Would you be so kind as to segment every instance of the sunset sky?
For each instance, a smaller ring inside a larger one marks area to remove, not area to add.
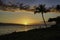
[[[33,11],[19,10],[15,9],[16,12],[12,12],[11,10],[7,11],[5,11],[1,10],[2,9],[4,8],[2,7],[1,9],[1,6],[0,6],[0,23],[12,23],[16,24],[14,23],[19,24],[29,25],[34,24],[38,24],[40,25],[38,26],[34,25],[36,26],[11,26],[13,25],[9,26],[3,26],[5,25],[0,26],[0,36],[2,34],[14,32],[17,31],[15,32],[22,31],[26,31],[37,28],[42,28],[40,27],[45,28],[45,26],[41,26],[40,24],[44,22],[43,21],[41,13],[40,14],[36,13],[38,14],[34,14],[34,11]],[[36,6],[40,4],[46,4],[46,8],[49,7],[54,6],[55,7],[58,3],[60,6],[60,0],[6,0],[2,0],[4,4],[9,4],[9,1],[11,1],[12,4],[16,4],[19,5],[19,3],[24,3],[24,5],[27,4],[31,6],[37,5]],[[49,13],[44,13],[44,17],[46,22],[47,22],[49,18],[54,18],[58,16],[60,16],[60,12],[47,12]],[[12,9],[12,8],[11,7],[11,9]]]
[[[0,22],[7,23],[12,23],[25,24],[25,23],[32,24],[41,23],[42,20],[43,22],[41,15],[42,14],[35,14],[35,16],[33,12],[8,12],[0,11]],[[44,14],[44,15],[46,22],[49,18],[53,18],[59,16],[60,16],[60,14],[58,13],[48,13]]]
[[[9,1],[10,1],[15,4],[18,3],[22,3],[30,5],[34,5],[41,4],[46,4],[48,7],[54,5],[52,6],[59,4],[60,4],[60,0],[2,0],[4,3],[8,4]]]
[[[42,14],[35,14],[34,16],[34,12],[23,11],[17,12],[13,12],[7,11],[9,12],[1,11],[0,12],[0,22],[7,23],[13,23],[24,24],[28,24],[26,23],[31,24],[41,23],[42,20],[43,22],[41,15]],[[46,4],[48,7],[54,5],[60,4],[60,0],[2,0],[4,3],[9,4],[8,1],[10,1],[14,4],[17,3],[21,3],[28,4],[32,6],[33,5],[42,4]],[[60,14],[58,13],[48,13],[44,14],[44,15],[46,22],[48,19],[48,18],[60,16]]]

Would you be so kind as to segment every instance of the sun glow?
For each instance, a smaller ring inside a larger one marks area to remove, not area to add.
[[[25,18],[21,18],[23,19],[20,19],[16,21],[13,21],[19,24],[28,25],[30,25],[40,23],[40,22],[33,19]]]
[[[22,24],[27,25],[29,24],[26,22]]]

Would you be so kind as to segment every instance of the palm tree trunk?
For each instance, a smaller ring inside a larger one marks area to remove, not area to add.
[[[47,25],[44,18],[43,12],[42,13],[42,17],[45,25],[47,28]]]

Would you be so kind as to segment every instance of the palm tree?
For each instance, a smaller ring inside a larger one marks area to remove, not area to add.
[[[39,5],[39,6],[35,8],[35,10],[34,14],[39,13],[43,14],[42,15],[43,20],[46,27],[47,27],[47,25],[45,21],[43,13],[46,13],[47,11],[45,7],[45,5],[41,5],[43,4]]]

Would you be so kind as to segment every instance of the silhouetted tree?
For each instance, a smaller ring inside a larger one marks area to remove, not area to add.
[[[3,2],[0,0],[0,6],[3,5]]]
[[[60,30],[60,16],[59,16],[55,18],[51,18],[47,21],[49,22],[53,22],[54,20],[55,24],[53,25],[51,25],[51,27],[56,29],[59,30]]]
[[[38,5],[40,6],[36,7],[36,9],[34,13],[34,14],[39,13],[43,14],[42,15],[43,20],[46,27],[47,27],[47,25],[45,21],[43,13],[46,13],[47,11],[45,7],[45,5]]]
[[[56,10],[60,11],[60,5],[56,5]]]
[[[12,4],[9,6],[13,8],[13,9],[17,8],[17,5],[16,5],[9,1],[9,4]]]
[[[55,22],[57,23],[54,25],[59,25],[60,23],[60,16],[59,16],[55,18],[51,18],[47,21],[50,22],[56,21]]]
[[[22,2],[19,6],[20,9],[23,9],[23,4]]]
[[[27,10],[28,9],[31,7],[29,5],[25,5],[24,7],[23,5],[23,9]]]

